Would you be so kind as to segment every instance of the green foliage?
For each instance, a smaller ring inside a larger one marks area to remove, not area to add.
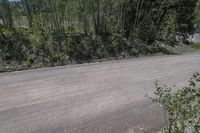
[[[4,36],[2,40],[4,41],[0,44],[1,53],[0,55],[2,59],[9,62],[13,60],[20,62],[26,60],[27,56],[30,53],[26,52],[29,51],[30,47],[30,43],[26,36],[21,32],[14,31],[8,28],[3,28]]]
[[[177,24],[176,29],[178,33],[179,31],[179,34],[183,34],[183,36],[186,36],[188,34],[193,34],[194,30],[195,32],[194,25],[195,13],[196,7],[198,0],[191,0],[189,3],[188,0],[178,0],[177,4],[176,5],[176,10],[177,14],[176,18]]]
[[[197,42],[193,44],[193,48],[200,50],[200,42]]]
[[[194,25],[196,32],[200,32],[200,0],[198,0],[198,1],[195,12],[195,16]]]
[[[0,0],[0,16],[2,17],[4,24],[8,25],[9,27],[13,27],[13,23],[12,12],[10,7],[9,0]]]
[[[68,52],[70,60],[73,61],[73,60],[76,61],[80,62],[93,59],[95,55],[94,46],[93,48],[94,41],[93,39],[87,36],[83,36],[83,35],[81,36],[69,36],[67,40],[66,45],[68,48]]]
[[[195,12],[196,4],[198,8],[197,0],[192,0],[190,3],[185,0],[102,0],[21,0],[21,2],[10,2],[7,0],[0,0],[0,21],[2,20],[4,26],[0,25],[0,57],[5,66],[10,64],[23,65],[29,67],[49,66],[62,65],[72,62],[79,62],[79,63],[96,59],[109,58],[116,58],[132,56],[137,56],[141,54],[152,54],[160,52],[168,53],[170,52],[160,47],[160,45],[156,42],[161,42],[173,46],[177,44],[177,35],[187,41],[187,35],[193,33],[194,29],[194,23],[197,28],[197,18],[194,22],[194,11],[197,17],[198,11]]]
[[[180,89],[177,89],[166,86],[160,87],[156,81],[156,93],[155,91],[156,98],[153,98],[153,101],[160,104],[163,108],[163,109],[167,111],[168,124],[166,129],[162,132],[167,133],[182,133],[187,132],[200,133],[200,87],[199,89],[200,83],[200,74],[196,72],[193,76],[189,81],[189,85]]]

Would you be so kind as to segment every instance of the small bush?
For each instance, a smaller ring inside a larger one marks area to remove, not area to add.
[[[200,49],[200,42],[197,42],[193,44],[193,48],[198,49]]]
[[[169,123],[163,133],[185,133],[189,132],[194,133],[200,133],[200,83],[200,74],[196,72],[193,76],[189,81],[189,85],[180,89],[174,89],[178,91],[174,92],[172,88],[167,86],[160,87],[156,81],[156,93],[155,91],[156,98],[153,98],[153,102],[159,103],[167,112],[168,114],[168,121]]]
[[[29,41],[25,35],[21,32],[14,31],[8,30],[5,29],[4,37],[3,41],[0,45],[0,50],[1,52],[0,57],[4,60],[9,62],[13,60],[20,62],[21,62],[25,61],[28,54],[30,54],[27,52],[31,50],[31,46]]]

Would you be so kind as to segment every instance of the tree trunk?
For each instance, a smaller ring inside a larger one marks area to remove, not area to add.
[[[30,8],[29,1],[27,0],[23,0],[23,5],[28,21],[29,27],[32,27],[33,22],[33,18],[32,13]]]

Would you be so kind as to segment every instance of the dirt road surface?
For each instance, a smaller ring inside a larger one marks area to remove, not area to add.
[[[154,88],[153,81],[159,80],[161,84],[165,84],[181,86],[185,85],[189,77],[195,72],[200,71],[200,54],[196,53],[197,54],[149,57],[118,61],[114,61],[99,63],[76,65],[71,65],[63,67],[49,68],[17,72],[5,73],[0,73],[0,133],[154,133],[162,128],[166,125],[164,118],[164,112],[159,106],[152,103],[145,95],[153,96]]]

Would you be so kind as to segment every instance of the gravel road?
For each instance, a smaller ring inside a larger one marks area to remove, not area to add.
[[[152,103],[145,95],[153,96],[154,88],[153,81],[159,80],[161,84],[165,84],[181,86],[185,85],[189,77],[195,72],[200,71],[200,56],[199,52],[194,54],[166,56],[146,57],[135,59],[97,63],[77,65],[71,65],[63,67],[49,68],[16,72],[6,73],[0,73],[0,133],[154,133],[162,128],[166,125],[164,118],[164,112],[159,106]]]

